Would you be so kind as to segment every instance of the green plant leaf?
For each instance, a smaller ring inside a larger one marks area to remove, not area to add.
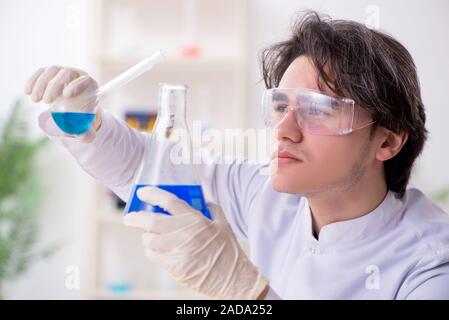
[[[21,120],[21,114],[23,110],[23,104],[19,99],[15,104],[9,118],[0,135],[0,259],[0,289],[3,281],[16,278],[28,269],[31,264],[40,259],[50,257],[60,246],[52,244],[41,249],[37,248],[40,233],[38,212],[42,197],[40,186],[36,177],[35,158],[38,152],[42,150],[47,141],[46,139],[38,139],[31,142],[27,137],[27,126]]]

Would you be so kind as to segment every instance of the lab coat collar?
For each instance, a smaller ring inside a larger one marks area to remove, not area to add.
[[[312,221],[310,208],[307,203],[306,222],[310,242],[318,246],[322,249],[330,249],[350,244],[355,244],[370,237],[378,235],[387,229],[394,227],[401,219],[403,212],[403,202],[395,197],[395,192],[389,191],[379,206],[369,213],[357,218],[349,220],[341,221],[329,224],[321,228],[318,241],[313,235]]]

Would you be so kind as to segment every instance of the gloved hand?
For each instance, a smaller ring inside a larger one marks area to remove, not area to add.
[[[156,187],[145,187],[138,190],[138,197],[145,202],[164,208],[171,216],[157,213],[141,212],[127,214],[124,218],[125,225],[139,228],[144,230],[142,240],[146,255],[149,259],[167,270],[175,280],[190,288],[208,296],[221,299],[258,299],[268,291],[268,281],[261,273],[249,260],[239,244],[220,207],[215,204],[208,206],[213,216],[213,222],[206,218],[199,212],[171,193]]]
[[[32,100],[35,102],[43,101],[45,103],[50,104],[57,98],[62,96],[64,98],[75,98],[90,91],[95,91],[98,87],[97,82],[85,72],[81,70],[69,67],[51,66],[50,67],[38,69],[28,80],[24,91],[26,95],[31,95]],[[86,134],[81,137],[81,141],[86,142],[92,141],[101,124],[101,108],[98,108],[98,111],[94,120],[94,123]],[[95,106],[90,106],[88,107],[92,108]],[[70,137],[70,135],[64,135]]]

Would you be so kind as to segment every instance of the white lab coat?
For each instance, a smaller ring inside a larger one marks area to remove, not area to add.
[[[370,213],[356,219],[329,224],[322,228],[318,240],[313,237],[309,206],[305,197],[277,192],[272,189],[269,176],[260,172],[267,166],[236,161],[232,163],[221,163],[204,164],[199,167],[202,187],[207,201],[212,201],[221,205],[231,226],[238,237],[248,242],[252,261],[270,281],[270,286],[282,299],[449,299],[449,216],[416,188],[408,188],[403,199],[396,199],[394,193],[390,191],[382,203]],[[131,191],[144,150],[149,146],[149,135],[130,128],[123,122],[105,111],[102,124],[93,143],[85,144],[74,138],[62,138],[49,113],[45,112],[39,118],[40,126],[50,138],[59,142],[74,156],[83,169],[126,201]]]

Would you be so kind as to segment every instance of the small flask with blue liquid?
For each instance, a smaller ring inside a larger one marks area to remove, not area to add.
[[[67,98],[62,95],[55,99],[50,107],[50,111],[53,119],[57,126],[67,135],[76,136],[87,134],[94,120],[97,110],[98,103],[105,95],[118,89],[151,69],[155,65],[167,57],[163,50],[158,50],[152,55],[144,59],[99,88],[93,91],[87,91],[76,97]]]
[[[96,93],[97,92],[86,92],[76,97],[70,98],[66,98],[62,96],[58,97],[52,104],[50,110],[52,118],[56,124],[65,134],[73,136],[83,135],[88,132],[94,120],[97,110],[98,99]]]
[[[172,193],[185,201],[191,206],[202,213],[207,218],[212,219],[204,199],[203,192],[195,171],[193,151],[190,134],[186,120],[186,97],[187,87],[183,85],[160,84],[159,93],[158,116],[148,146],[145,151],[138,175],[125,210],[125,214],[140,211],[153,212],[163,214],[170,214],[158,206],[153,206],[142,201],[137,196],[137,190],[142,187],[149,186],[155,186]]]

